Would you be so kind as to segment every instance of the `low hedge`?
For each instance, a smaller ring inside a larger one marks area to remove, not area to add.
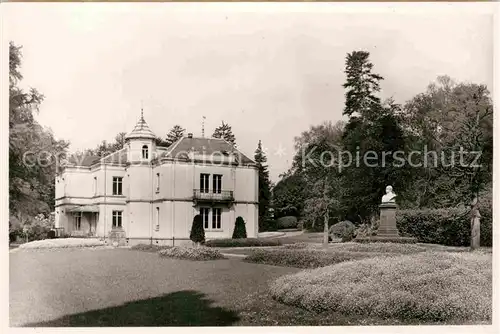
[[[245,238],[247,239],[215,239],[209,240],[205,242],[205,246],[210,247],[252,247],[275,246],[280,246],[281,244],[280,240],[272,239]]]
[[[167,247],[159,251],[158,253],[160,257],[166,257],[189,260],[200,261],[223,259],[225,258],[218,250],[212,249],[205,247],[185,247],[176,246],[172,247]]]
[[[397,212],[397,226],[401,234],[405,236],[411,236],[417,238],[419,242],[441,244],[451,246],[469,246],[471,229],[470,214],[466,209],[449,208],[447,209],[402,210]],[[490,201],[485,201],[480,204],[481,222],[480,228],[481,246],[491,247],[492,243],[492,207]]]
[[[285,217],[278,218],[277,221],[277,225],[278,229],[284,229],[297,228],[298,224],[298,222],[297,217],[293,216],[283,216]]]
[[[276,249],[266,250],[261,249],[255,250],[249,255],[243,260],[249,262],[299,268],[315,268],[322,267],[346,261],[364,259],[364,258],[373,257],[373,254],[360,252],[326,252],[319,250],[291,249]]]

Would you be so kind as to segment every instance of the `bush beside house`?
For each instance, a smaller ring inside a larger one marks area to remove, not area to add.
[[[234,239],[243,239],[247,238],[246,228],[244,220],[241,216],[236,217],[235,226],[232,237]]]
[[[197,244],[204,243],[205,239],[205,235],[202,218],[201,215],[196,215],[193,220],[193,222],[190,234],[190,240]]]

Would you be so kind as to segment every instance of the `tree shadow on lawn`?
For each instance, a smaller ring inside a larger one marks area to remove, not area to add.
[[[188,290],[176,292],[153,298],[130,302],[119,306],[69,315],[54,320],[43,322],[24,325],[23,327],[57,327],[72,326],[77,327],[82,326],[86,327],[99,326],[105,327],[138,326],[227,326],[237,322],[240,318],[236,312],[219,307],[211,307],[212,301],[206,298],[204,293]]]

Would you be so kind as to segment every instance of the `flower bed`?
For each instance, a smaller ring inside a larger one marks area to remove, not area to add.
[[[243,239],[215,239],[209,240],[205,242],[205,246],[210,247],[253,247],[274,246],[281,246],[281,241],[274,239],[266,239],[248,238]]]
[[[251,254],[245,258],[245,261],[250,262],[267,264],[299,268],[316,268],[346,261],[361,259],[374,256],[373,254],[360,252],[331,252],[326,250],[316,249],[282,249],[273,249],[265,250],[263,249],[253,250]]]
[[[86,247],[94,247],[103,246],[106,244],[98,239],[84,238],[60,238],[58,239],[51,239],[39,240],[26,243],[20,245],[19,248],[22,249],[37,249],[60,248]]]
[[[404,320],[445,321],[452,320],[491,321],[492,303],[492,280],[491,255],[477,252],[471,253],[423,252],[395,257],[378,257],[334,265],[280,277],[271,286],[271,295],[277,300],[286,304],[297,306],[316,312],[338,312],[348,315],[387,318],[396,318]]]
[[[222,259],[225,257],[217,250],[206,247],[185,247],[175,246],[173,247],[166,247],[158,252],[159,256],[166,257],[182,259],[200,261],[213,260]]]

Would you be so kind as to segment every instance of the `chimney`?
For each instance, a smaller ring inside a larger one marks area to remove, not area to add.
[[[193,133],[188,133],[188,138],[193,138]]]

